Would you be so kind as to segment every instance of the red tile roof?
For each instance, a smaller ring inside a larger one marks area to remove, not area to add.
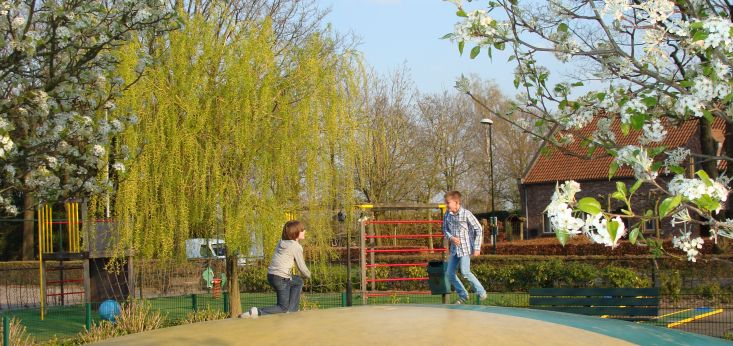
[[[596,122],[603,116],[598,116],[590,124],[574,133],[575,142],[564,148],[583,157],[578,157],[566,154],[554,147],[550,148],[550,153],[537,155],[521,182],[527,184],[542,183],[569,180],[607,180],[610,165],[613,158],[600,148],[595,151],[590,159],[582,158],[587,156],[587,149],[580,146],[581,138],[588,138],[596,129]],[[668,132],[664,141],[659,144],[669,149],[684,146],[700,147],[692,140],[697,138],[698,128],[698,119],[683,122],[679,124],[665,127]],[[642,131],[631,131],[627,136],[623,136],[620,129],[620,119],[615,117],[611,127],[616,137],[618,146],[637,144]],[[615,177],[633,177],[633,171],[627,166],[623,166],[616,172]],[[725,123],[723,119],[717,118],[713,124],[713,129],[725,130]]]

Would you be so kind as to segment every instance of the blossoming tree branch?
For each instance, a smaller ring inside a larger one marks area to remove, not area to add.
[[[576,181],[569,181],[559,184],[546,211],[562,245],[571,237],[583,234],[596,242],[616,247],[623,236],[627,235],[631,243],[649,246],[655,255],[666,252],[659,239],[645,239],[640,229],[643,222],[659,219],[669,220],[676,229],[672,245],[685,252],[689,261],[696,261],[705,238],[691,236],[691,225],[710,227],[712,241],[717,242],[719,237],[733,238],[733,219],[723,209],[730,193],[733,150],[733,110],[730,106],[733,99],[731,65],[733,61],[733,2],[710,0],[648,0],[626,1],[551,0],[543,4],[515,0],[491,0],[485,8],[458,0],[445,0],[455,4],[459,21],[445,38],[456,42],[461,55],[467,43],[470,47],[470,58],[476,58],[481,52],[506,51],[515,67],[514,86],[521,91],[513,110],[536,115],[536,121],[531,124],[514,120],[511,113],[493,115],[543,139],[556,148],[573,155],[580,155],[567,149],[568,143],[579,142],[587,149],[589,158],[595,150],[602,150],[615,157],[609,169],[609,180],[621,166],[631,167],[636,181],[631,186],[619,181],[611,197],[626,206],[618,214],[604,211],[599,201],[592,197],[574,198],[582,187]],[[692,119],[698,120],[701,154],[693,154],[685,148],[666,148],[662,144],[670,127]],[[556,83],[551,82],[550,71],[541,62],[555,59],[583,70]],[[636,206],[641,197],[635,194],[644,183],[665,196],[657,206],[642,211]],[[712,124],[717,119],[725,120],[727,145],[719,155],[712,134]],[[614,121],[620,123],[621,137],[641,131],[638,141],[630,145],[619,145],[618,133],[611,130]],[[702,166],[693,176],[685,175],[685,161],[693,158]],[[455,86],[485,107],[471,92],[468,80],[462,77]],[[578,138],[580,129],[597,121],[593,135]],[[577,88],[589,89],[584,83],[595,89],[580,96]],[[719,174],[719,162],[727,162],[725,174]]]
[[[70,197],[81,197],[111,192],[112,184],[106,171],[112,169],[112,176],[124,173],[129,150],[111,147],[112,139],[136,118],[127,112],[115,117],[104,110],[115,109],[115,99],[141,76],[149,60],[144,49],[140,49],[140,62],[136,69],[137,77],[125,80],[116,74],[118,59],[116,49],[126,44],[134,37],[150,38],[175,27],[174,13],[160,0],[128,1],[28,1],[3,1],[0,5],[0,86],[2,97],[0,104],[0,209],[5,216],[19,214],[15,199],[23,199],[24,225],[23,257],[31,260],[33,253],[33,208],[38,203],[51,202]]]

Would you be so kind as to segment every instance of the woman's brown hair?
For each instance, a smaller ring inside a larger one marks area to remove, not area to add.
[[[292,220],[286,222],[283,228],[281,240],[295,240],[299,238],[299,233],[305,229],[303,223],[297,220]]]

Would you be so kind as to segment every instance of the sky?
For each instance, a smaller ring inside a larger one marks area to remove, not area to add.
[[[458,19],[454,4],[440,0],[316,0],[322,8],[331,7],[331,12],[324,21],[331,23],[334,30],[341,33],[352,32],[361,38],[361,45],[357,48],[364,53],[366,62],[382,74],[386,74],[397,69],[403,62],[408,67],[417,88],[424,93],[436,93],[446,90],[452,90],[456,80],[461,74],[469,75],[475,73],[486,79],[493,79],[507,96],[516,94],[513,84],[513,65],[507,62],[507,54],[494,54],[493,63],[484,52],[473,61],[467,56],[472,46],[467,45],[463,56],[459,55],[457,44],[448,40],[441,40],[440,37],[452,31]]]

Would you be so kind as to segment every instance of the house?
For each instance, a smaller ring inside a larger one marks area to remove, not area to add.
[[[597,122],[601,116],[597,116],[590,124],[574,133],[575,140],[566,149],[577,156],[567,154],[556,148],[544,148],[551,149],[549,153],[542,154],[544,145],[535,156],[519,184],[522,214],[526,219],[526,229],[530,237],[554,234],[544,209],[549,204],[557,183],[561,183],[567,180],[574,180],[580,182],[581,190],[575,198],[595,197],[607,211],[620,212],[625,206],[623,202],[609,198],[616,189],[616,182],[621,181],[630,186],[635,182],[633,171],[626,165],[619,169],[612,180],[608,180],[609,168],[614,158],[602,150],[596,150],[589,159],[584,158],[588,150],[580,145],[580,139],[589,137],[595,131]],[[668,132],[664,141],[659,144],[669,149],[680,147],[689,148],[692,153],[700,153],[699,122],[696,118],[673,126],[665,126]],[[635,194],[633,207],[636,213],[640,213],[657,205],[663,197],[649,184],[643,184]],[[620,120],[616,117],[611,126],[619,145],[623,146],[633,144],[637,144],[642,131],[631,131],[628,136],[623,136],[620,127]],[[665,234],[673,229],[668,219],[651,221],[641,225],[643,231]],[[719,153],[724,139],[725,121],[717,118],[713,124],[713,136],[717,142]],[[689,172],[697,171],[700,166],[691,161],[687,163]],[[659,179],[668,180],[673,176],[660,173]]]

